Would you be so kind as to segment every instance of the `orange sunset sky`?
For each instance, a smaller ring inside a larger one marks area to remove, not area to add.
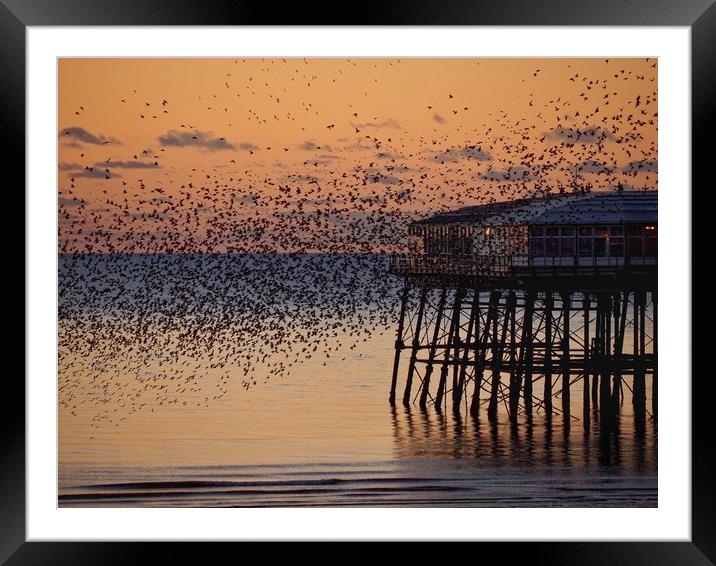
[[[59,59],[58,160],[59,214],[59,248],[61,252],[394,251],[403,247],[407,222],[460,206],[567,190],[657,189],[657,59],[306,59],[298,58],[252,59]]]

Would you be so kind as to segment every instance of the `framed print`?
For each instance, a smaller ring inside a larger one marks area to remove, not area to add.
[[[692,379],[691,264],[691,184],[706,172],[713,85],[713,8],[708,1],[681,9],[609,2],[576,11],[551,2],[540,5],[366,6],[356,22],[312,21],[289,11],[282,18],[220,2],[199,8],[187,3],[112,6],[86,2],[66,6],[6,1],[2,9],[5,126],[12,145],[7,163],[19,163],[25,139],[26,269],[26,382],[7,385],[17,411],[6,424],[2,556],[12,562],[134,560],[147,552],[139,541],[496,541],[490,548],[546,563],[707,564],[714,560],[713,453],[707,430],[708,380]]]

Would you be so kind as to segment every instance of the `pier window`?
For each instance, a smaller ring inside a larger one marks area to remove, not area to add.
[[[546,253],[545,255],[549,257],[559,257],[560,241],[560,230],[558,226],[547,226],[546,228],[545,243]]]
[[[644,249],[645,247],[644,255],[648,257],[656,257],[658,248],[658,233],[656,225],[646,225],[645,228],[645,236]]]
[[[608,248],[608,227],[596,227],[594,230],[594,257],[606,257]]]
[[[658,228],[655,224],[651,225],[629,225],[627,228],[627,243],[629,256],[633,258],[650,257],[656,257],[658,246]]]
[[[624,226],[609,226],[609,257],[624,257]]]
[[[530,251],[532,257],[574,257],[575,251],[575,226],[531,226]]]
[[[579,238],[578,242],[579,248],[579,257],[592,257],[594,252],[594,228],[590,226],[588,227],[579,227]]]
[[[561,257],[574,257],[575,251],[575,230],[573,226],[561,226],[560,253]]]
[[[632,257],[642,257],[644,253],[643,236],[643,227],[640,225],[632,225],[628,227],[628,237],[629,255]]]

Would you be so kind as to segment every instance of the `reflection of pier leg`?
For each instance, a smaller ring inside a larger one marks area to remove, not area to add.
[[[454,350],[453,360],[453,365],[455,365],[459,351],[459,325],[461,309],[465,294],[465,289],[458,289],[455,294],[451,320],[441,368],[440,378],[435,400],[435,406],[440,411],[444,395],[446,384],[447,374],[449,366],[451,351]]]
[[[479,292],[476,288],[473,292],[473,299],[467,331],[466,340],[464,344],[460,366],[458,381],[453,387],[453,410],[458,412],[461,403],[469,356],[471,352],[470,343],[472,339],[473,329],[478,324],[479,318]],[[479,329],[475,328],[475,334],[479,339]]]
[[[433,334],[429,349],[429,356],[422,384],[419,406],[425,408],[429,392],[429,388],[438,342],[440,335],[443,312],[444,311],[447,292],[447,288],[443,288],[440,297],[435,316]]]
[[[395,405],[396,388],[400,357],[404,344],[403,339],[404,325],[409,289],[407,285],[405,285],[402,293],[401,308],[396,341],[395,346],[395,352],[389,399],[391,405]]]
[[[562,402],[562,410],[565,424],[569,424],[570,414],[570,320],[571,297],[570,293],[563,293],[561,297],[562,303],[562,388],[561,392]]]
[[[410,358],[407,378],[403,398],[403,406],[410,406],[410,400],[412,384],[418,349],[420,344],[419,340],[425,308],[427,293],[427,289],[423,288],[421,292],[420,299],[413,336],[411,356]]]
[[[544,307],[545,309],[545,334],[544,357],[544,406],[547,417],[551,417],[552,413],[552,365],[553,315],[553,297],[551,291],[546,292]]]

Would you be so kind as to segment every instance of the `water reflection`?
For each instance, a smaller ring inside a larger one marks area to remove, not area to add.
[[[400,460],[410,461],[426,459],[462,460],[468,458],[503,468],[556,468],[574,470],[608,470],[619,475],[644,474],[655,474],[657,462],[656,426],[652,420],[646,420],[641,428],[634,425],[631,415],[622,414],[615,432],[603,432],[595,419],[566,424],[562,420],[536,417],[528,421],[512,424],[506,419],[494,424],[466,414],[400,406],[390,408],[396,457]]]

